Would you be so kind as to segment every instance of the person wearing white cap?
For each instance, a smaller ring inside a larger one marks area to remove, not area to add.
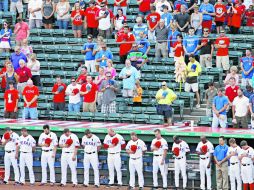
[[[164,80],[161,85],[161,89],[156,93],[156,99],[158,103],[157,108],[157,113],[164,116],[164,118],[168,121],[163,125],[171,125],[172,123],[172,109],[171,104],[172,104],[175,99],[176,101],[177,96],[172,90],[167,87],[167,84]]]

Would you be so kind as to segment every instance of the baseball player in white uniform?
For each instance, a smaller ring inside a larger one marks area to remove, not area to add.
[[[129,155],[130,156],[129,163],[129,170],[130,176],[129,189],[134,189],[135,187],[135,171],[137,171],[138,177],[139,189],[142,190],[144,186],[143,166],[143,155],[147,148],[145,144],[142,140],[138,138],[136,133],[134,132],[130,133],[131,139],[128,143],[126,147],[126,151]]]
[[[165,162],[166,157],[168,149],[168,145],[166,140],[165,139],[161,137],[161,132],[158,128],[154,131],[156,139],[155,137],[155,140],[154,138],[151,144],[151,150],[153,153],[153,189],[158,189],[158,170],[160,169],[161,174],[163,182],[163,189],[167,189],[167,166]]]
[[[76,187],[78,183],[77,178],[77,173],[76,169],[77,165],[77,152],[80,145],[78,137],[74,134],[70,132],[71,131],[67,128],[64,129],[64,134],[60,136],[59,145],[61,149],[62,147],[61,164],[61,177],[62,177],[60,186],[62,186],[62,187],[66,185],[67,177],[67,168],[69,164],[69,166],[71,170],[71,175],[73,186],[74,187]]]
[[[121,161],[121,157],[120,155],[121,149],[124,149],[126,144],[124,139],[120,134],[116,134],[114,130],[112,129],[108,129],[108,133],[105,138],[103,144],[104,142],[104,148],[107,149],[108,149],[108,155],[107,159],[109,174],[109,183],[107,187],[108,188],[112,187],[114,183],[114,168],[116,171],[117,175],[118,187],[121,187],[122,185],[122,180]]]
[[[50,131],[49,125],[44,125],[43,128],[44,132],[40,135],[38,143],[39,146],[42,147],[41,163],[42,173],[42,178],[40,186],[42,186],[46,184],[47,182],[47,165],[49,166],[50,176],[50,185],[53,186],[55,182],[55,171],[54,167],[56,151],[57,150],[58,140],[56,134]]]
[[[18,164],[17,165],[18,153],[18,146],[19,138],[18,134],[14,132],[8,127],[5,129],[5,133],[2,138],[2,145],[4,146],[5,152],[4,161],[5,171],[5,175],[3,183],[8,185],[8,181],[10,176],[10,166],[12,165],[13,167],[15,179],[15,185],[18,185],[19,183],[20,178]]]
[[[25,182],[25,166],[27,166],[29,173],[29,177],[31,186],[33,186],[35,182],[35,178],[33,168],[33,151],[35,150],[36,146],[36,142],[34,138],[30,135],[28,133],[26,128],[22,128],[21,130],[21,134],[22,134],[19,138],[19,143],[18,143],[20,154],[20,164],[19,162],[20,170],[20,182],[22,186]]]
[[[94,171],[94,183],[96,188],[100,187],[99,186],[99,167],[98,169],[99,163],[98,156],[98,152],[101,148],[101,142],[99,138],[96,135],[92,134],[90,130],[88,128],[85,132],[85,134],[82,139],[82,143],[81,143],[84,148],[84,181],[83,185],[84,187],[88,187],[89,181],[89,175],[90,163]]]
[[[183,180],[183,189],[186,189],[187,183],[186,165],[186,153],[189,153],[190,151],[188,144],[184,141],[179,138],[178,136],[174,136],[173,138],[174,142],[172,147],[172,151],[175,155],[175,162],[174,160],[175,168],[175,186],[177,190],[179,187],[179,176],[180,172],[181,172]]]
[[[200,188],[201,190],[205,190],[206,189],[205,184],[205,176],[207,180],[207,190],[211,190],[211,161],[214,150],[214,148],[213,144],[209,141],[207,140],[205,136],[201,136],[201,142],[199,142],[197,146],[196,151],[200,158],[199,164],[200,170]]]
[[[243,183],[244,190],[248,190],[248,186],[250,190],[252,190],[254,189],[253,178],[253,168],[254,152],[253,148],[248,146],[247,142],[244,140],[240,142],[241,150],[239,154],[239,158],[241,161],[241,175]]]
[[[240,168],[240,161],[238,155],[240,154],[241,150],[241,149],[236,143],[235,139],[234,138],[230,138],[232,139],[229,139],[229,143],[230,147],[228,148],[227,157],[230,163],[229,170],[230,182],[231,186],[231,190],[240,190],[242,189],[242,185],[240,173],[241,173]],[[237,182],[237,189],[236,187],[235,182]]]

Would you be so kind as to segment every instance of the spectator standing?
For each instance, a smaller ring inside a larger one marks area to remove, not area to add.
[[[232,118],[232,105],[235,98],[236,96],[237,98],[237,92],[239,88],[239,86],[236,86],[236,83],[235,78],[230,78],[229,85],[226,89],[225,94],[228,98],[229,102],[228,117],[228,118]]]
[[[110,72],[107,72],[106,75],[106,79],[102,81],[101,86],[101,92],[103,93],[102,98],[101,112],[106,114],[111,113],[116,113],[116,101],[115,103],[117,93],[118,91],[118,86],[117,82],[113,79],[112,80],[112,76]]]
[[[37,59],[36,54],[33,53],[30,57],[29,62],[28,60],[27,66],[31,71],[33,84],[38,87],[40,87],[41,83],[40,82],[40,62],[36,59],[36,57]]]
[[[93,84],[92,76],[90,76],[88,75],[86,80],[88,81],[82,85],[80,91],[80,95],[83,95],[84,97],[83,108],[83,112],[96,112],[96,106],[97,96],[98,88],[96,84],[94,82]]]
[[[116,76],[117,75],[116,70],[113,66],[113,61],[109,59],[107,61],[107,66],[104,70],[104,73],[109,72],[111,73],[111,77],[114,81]]]
[[[167,125],[172,125],[172,106],[171,108],[172,103],[176,100],[177,96],[172,90],[167,87],[167,84],[164,80],[161,85],[161,89],[158,90],[155,97],[158,103],[157,107],[156,107],[158,115],[163,115],[166,122],[165,124],[164,122],[165,127]]]
[[[165,21],[162,19],[161,19],[158,26],[155,29],[156,44],[155,47],[155,58],[159,59],[161,58],[161,54],[164,59],[168,57],[167,42],[167,41],[169,30],[165,25]]]
[[[135,37],[136,40],[140,40],[140,35],[139,37],[140,32],[144,32],[143,33],[146,37],[147,39],[148,31],[147,24],[142,23],[142,18],[143,17],[139,16],[136,18],[136,22],[137,22],[133,27],[133,33]]]
[[[127,19],[126,15],[123,14],[123,12],[122,8],[118,8],[117,11],[117,13],[114,17],[114,26],[116,31],[117,31],[121,30],[124,26],[124,21],[125,23]]]
[[[101,89],[101,85],[104,80],[106,80],[106,75],[105,77],[106,72],[104,72],[104,68],[102,67],[99,68],[99,73],[97,77],[96,75],[94,82],[97,86],[98,87],[97,98],[96,98],[98,106],[101,106],[102,102],[103,91],[102,93]]]
[[[30,30],[28,24],[26,22],[25,23],[21,17],[20,19],[19,17],[18,22],[19,23],[15,24],[14,33],[16,36],[15,40],[16,42],[16,46],[20,46],[24,45],[22,43],[22,41],[25,39],[29,38],[30,32]]]
[[[44,28],[47,29],[51,29],[53,28],[53,24],[55,21],[55,19],[54,15],[56,8],[56,4],[51,0],[47,0],[43,2],[41,10],[42,14],[42,23],[44,24]]]
[[[149,14],[150,12],[150,7],[152,3],[152,0],[137,0],[137,4],[139,5],[139,10],[138,15],[142,17],[143,18]]]
[[[220,31],[220,35],[215,41],[215,45],[214,45],[217,50],[216,57],[216,67],[219,68],[223,68],[224,71],[228,71],[230,66],[229,61],[229,57],[228,48],[230,44],[230,39],[225,35],[225,31],[223,30]]]
[[[23,45],[21,46],[21,50],[20,50],[27,58],[29,60],[32,53],[33,53],[33,49],[32,46],[28,45],[28,40],[26,39],[23,40]]]
[[[74,37],[77,38],[81,38],[82,36],[83,20],[83,16],[84,18],[85,13],[84,11],[80,9],[80,5],[79,3],[75,3],[74,5],[74,9],[71,14],[72,25],[72,29],[74,33]]]
[[[11,43],[10,39],[12,35],[12,31],[9,27],[7,22],[4,21],[3,23],[3,27],[0,32],[0,53],[3,52],[9,52],[11,47]]]
[[[18,113],[17,115],[18,110],[19,92],[14,87],[14,83],[11,81],[8,82],[9,89],[5,91],[4,96],[4,118],[5,118],[17,119],[18,117]]]
[[[240,122],[243,129],[244,128],[248,128],[248,113],[249,103],[249,99],[243,95],[243,93],[242,89],[239,88],[237,91],[238,96],[236,97],[235,98],[232,104],[232,109],[233,121],[232,119],[233,127],[236,128],[240,128]]]
[[[173,46],[172,50],[174,53],[174,60],[175,62],[180,59],[180,58],[184,56],[183,41],[183,36],[180,34],[178,34],[177,37],[177,39]]]
[[[169,28],[171,23],[173,22],[173,17],[171,13],[170,12],[172,12],[172,8],[171,11],[169,11],[169,7],[165,5],[163,7],[162,5],[163,13],[161,15],[161,19],[165,20],[165,24],[167,28]],[[171,6],[170,7],[171,9]]]
[[[249,100],[250,98],[253,94],[254,94],[252,86],[248,85],[246,86],[246,90],[243,91],[243,95],[247,97]]]
[[[75,78],[73,77],[72,76],[71,82],[72,83],[68,85],[65,92],[68,97],[69,95],[69,99],[68,110],[69,112],[73,111],[76,112],[80,112],[80,108],[81,102],[80,93],[81,85],[77,83],[76,82]]]
[[[158,12],[161,16],[164,12],[164,8],[167,7],[167,9],[171,12],[172,12],[172,8],[170,3],[166,0],[155,0],[154,4],[156,5],[156,12]]]
[[[93,37],[97,37],[98,33],[98,26],[99,24],[97,19],[96,21],[96,14],[98,10],[99,12],[99,9],[96,5],[95,7],[95,2],[94,0],[90,0],[89,3],[89,7],[85,10],[84,27],[86,30],[87,28],[87,34],[91,34]]]
[[[205,33],[203,35],[199,42],[199,46],[198,44],[197,49],[200,50],[199,53],[200,59],[200,63],[202,67],[212,68],[212,59],[214,48],[214,42],[209,36],[209,30],[208,28],[204,28],[203,32]]]
[[[222,128],[226,128],[227,126],[227,114],[226,110],[227,110],[229,104],[228,99],[224,94],[224,93],[222,89],[218,89],[218,95],[214,97],[213,102],[212,108],[213,114],[212,126],[213,128],[217,128],[219,124],[221,127]]]
[[[97,53],[95,57],[97,63],[98,61],[99,65],[97,66],[96,71],[98,67],[99,70],[99,67],[106,67],[107,65],[107,60],[110,59],[112,60],[113,59],[113,55],[111,51],[109,49],[108,50],[106,45],[107,44],[103,43],[101,45],[101,50],[98,52]]]
[[[56,82],[53,87],[52,90],[52,94],[54,95],[53,98],[54,109],[55,111],[59,110],[61,111],[65,111],[65,103],[66,89],[67,87],[65,83],[63,83],[60,76],[57,76],[56,78]]]
[[[135,84],[133,99],[133,107],[142,106],[142,98],[143,90],[140,84],[140,82],[138,79]]]
[[[230,85],[230,80],[232,77],[235,78],[236,84],[237,86],[239,83],[239,75],[237,74],[238,70],[236,66],[231,66],[230,71],[231,72],[227,74],[225,80],[224,79],[224,84],[226,88]]]
[[[0,2],[0,11],[7,12],[8,12],[9,5],[9,1],[8,0],[4,0]]]
[[[128,26],[124,26],[124,32],[118,35],[116,41],[117,42],[120,44],[119,51],[120,61],[121,63],[125,63],[125,61],[127,57],[128,52],[131,50],[132,46],[132,45],[135,41],[135,39],[134,35],[130,32],[129,33],[129,28]]]
[[[220,31],[223,30],[223,26],[225,21],[225,16],[227,11],[226,9],[226,5],[223,4],[222,0],[218,0],[214,7],[215,11],[215,19],[217,34],[220,34]]]
[[[214,98],[217,94],[218,93],[216,87],[215,89],[214,84],[215,83],[211,82],[208,84],[208,88],[205,92],[206,102],[206,116],[210,117],[211,115],[212,117],[212,107]]]
[[[253,58],[251,51],[253,50],[249,49],[246,49],[246,56],[241,58],[240,62],[241,62],[242,77],[241,84],[241,85],[245,87],[247,85],[251,85],[251,80],[253,75],[253,71],[254,57]]]
[[[25,62],[24,60],[20,60],[19,62],[20,68],[17,69],[16,72],[18,76],[18,81],[17,88],[18,90],[22,95],[23,91],[23,90],[27,84],[28,80],[32,78],[31,70],[26,66],[25,67]]]
[[[195,31],[195,35],[200,36],[202,35],[202,27],[203,17],[202,13],[199,12],[199,8],[198,6],[194,6],[194,13],[191,14],[190,24],[192,28],[193,27]]]
[[[17,73],[14,72],[14,69],[12,65],[10,64],[9,63],[6,67],[6,71],[5,75],[6,85],[7,83],[6,87],[6,91],[7,89],[8,91],[9,87],[8,83],[11,82],[12,82],[15,89],[17,88],[17,85],[19,78],[17,74]]]
[[[196,60],[199,60],[199,57],[197,49],[199,42],[199,38],[193,34],[195,34],[195,30],[192,26],[190,29],[189,27],[188,33],[189,35],[184,38],[183,41],[183,47],[185,54],[185,62],[188,62],[189,60],[190,55],[194,55]]]
[[[150,42],[147,40],[146,35],[142,32],[140,32],[139,35],[139,40],[136,41],[136,42],[138,45],[138,50],[143,53],[143,54],[148,55],[149,52],[151,48],[150,46]]]
[[[83,46],[83,51],[82,49],[81,53],[85,54],[85,65],[87,69],[88,72],[94,72],[92,73],[96,72],[95,65],[95,50],[94,52],[95,46],[96,45],[93,41],[93,36],[90,34],[88,34],[87,37],[87,41]]]
[[[11,54],[10,61],[11,61],[15,71],[20,67],[19,65],[19,61],[22,60],[26,63],[27,62],[27,58],[21,51],[20,47],[18,46],[16,46],[14,50],[15,50],[15,52]]]
[[[244,12],[241,7],[239,3],[239,0],[236,0],[234,5],[232,2],[230,7],[229,5],[229,7],[227,11],[228,15],[229,14],[228,26],[230,27],[230,33],[233,34],[238,34],[239,32],[239,30],[241,26],[242,19],[242,15]]]
[[[169,57],[174,57],[174,53],[173,48],[174,45],[177,40],[177,35],[181,33],[177,30],[177,27],[175,23],[176,22],[170,24],[170,29],[168,35],[168,49]]]
[[[196,61],[194,56],[192,55],[191,54],[189,58],[190,62],[188,63],[187,70],[187,76],[185,86],[185,92],[190,92],[192,90],[196,95],[197,102],[196,107],[196,108],[200,108],[200,99],[198,85],[198,75],[199,77],[202,71],[200,64]]]
[[[121,9],[123,14],[123,15],[127,15],[126,14],[128,3],[128,1],[126,0],[114,0],[114,8],[113,12],[114,10],[113,14],[116,15],[119,9]]]
[[[99,34],[105,38],[109,39],[111,36],[112,35],[111,32],[113,28],[114,18],[114,16],[111,10],[107,8],[106,4],[105,3],[101,3],[100,5],[101,9],[96,12],[96,19],[99,23],[98,27],[99,31]]]
[[[186,13],[186,7],[185,5],[181,5],[181,11],[180,13],[175,15],[175,19],[177,28],[179,32],[187,33],[189,24],[190,22],[190,17],[188,13]]]
[[[131,61],[128,59],[126,59],[125,64],[125,66],[121,71],[119,75],[119,79],[123,79],[123,87],[122,94],[123,92],[123,97],[127,98],[130,97],[130,98],[133,97],[133,91],[135,87],[135,84],[136,80],[140,78],[140,77],[136,68],[132,66],[131,65]]]
[[[251,128],[254,129],[254,94],[250,96],[249,101],[249,107],[251,118]]]
[[[1,82],[1,87],[2,91],[5,91],[7,85],[6,82],[6,73],[7,67],[8,65],[12,65],[10,61],[10,59],[9,61],[8,59],[4,61],[3,67],[0,71],[0,78],[2,79]]]
[[[30,14],[29,17],[29,27],[30,29],[37,28],[41,28],[42,24],[42,14],[41,10],[43,2],[41,1],[43,0],[29,0],[28,6],[28,10]]]
[[[146,18],[147,20],[148,30],[149,28],[148,33],[148,39],[151,40],[156,40],[155,31],[155,30],[159,24],[159,22],[161,18],[160,14],[157,11],[156,13],[156,8],[155,6],[151,6],[151,12]]]
[[[19,16],[18,15],[18,19],[21,19],[22,17],[23,9],[23,5],[22,0],[11,0],[10,3],[11,1],[10,6],[10,12],[14,12],[14,13],[18,12]]]
[[[57,22],[59,29],[63,29],[67,30],[68,28],[69,21],[70,17],[69,11],[70,9],[70,5],[68,1],[64,0],[61,0],[57,3],[56,8]]]
[[[84,83],[86,83],[87,74],[87,70],[86,66],[82,66],[81,69],[81,73],[78,77],[76,81],[76,83],[80,84],[81,85]]]
[[[38,87],[37,87],[33,85],[33,82],[30,78],[27,82],[27,84],[24,88],[24,89],[22,93],[24,101],[24,105],[23,116],[22,118],[25,119],[29,119],[29,118],[34,120],[38,119],[37,103],[39,95],[39,91]]]
[[[246,26],[250,26],[254,27],[254,10],[253,5],[250,5],[248,9],[246,10],[245,14],[246,22]]]
[[[200,12],[204,15],[203,16],[202,28],[208,28],[210,32],[211,31],[213,18],[211,17],[214,16],[215,16],[215,10],[213,5],[209,3],[209,0],[204,0],[204,2],[200,5],[199,12]]]

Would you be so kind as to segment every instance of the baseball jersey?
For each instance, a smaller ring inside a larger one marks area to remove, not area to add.
[[[101,142],[99,138],[95,135],[91,135],[93,136],[89,138],[86,136],[85,135],[82,139],[82,146],[84,146],[84,152],[87,153],[97,152],[97,147],[100,146],[101,146]]]
[[[16,145],[18,145],[19,141],[19,137],[17,133],[13,132],[12,132],[10,136],[10,140],[5,144],[5,151],[9,151],[16,150]],[[2,143],[4,143],[6,141],[2,136]]]
[[[45,144],[45,139],[50,138],[52,139],[52,141],[49,147],[42,147],[42,150],[51,150],[56,146],[58,145],[58,140],[56,134],[52,132],[51,132],[48,134],[42,133],[39,138],[38,143],[39,144]]]
[[[151,147],[155,146],[155,144],[157,141],[161,141],[161,147],[156,150],[153,151],[153,154],[156,155],[160,155],[164,154],[164,150],[168,150],[168,146],[167,141],[163,138],[159,139],[155,138],[155,140],[154,138],[151,144]]]
[[[211,156],[211,153],[212,155],[214,151],[214,147],[213,144],[209,141],[205,142],[207,143],[199,142],[196,149],[197,152],[203,152],[201,150],[202,146],[207,145],[207,149],[208,147],[207,152],[207,153],[199,156],[201,157],[199,158],[206,158]]]
[[[229,159],[230,163],[234,163],[238,162],[239,164],[239,156],[238,158],[240,151],[241,153],[241,148],[239,146],[233,147],[230,146],[228,149],[227,156],[233,153],[233,152],[237,153],[233,156],[231,156],[230,161]]]
[[[138,146],[137,147],[137,149],[135,153],[134,154],[130,154],[130,158],[138,158],[143,156],[143,151],[146,151],[147,149],[147,147],[143,140],[138,139],[137,141],[130,140],[127,144],[126,149],[127,150],[131,150],[131,146],[134,145]]]
[[[74,152],[76,147],[79,147],[80,145],[79,139],[78,138],[75,134],[71,133],[70,136],[66,136],[64,133],[60,138],[59,143],[59,145],[65,145],[66,141],[71,138],[73,140],[73,144],[72,142],[71,146],[64,148],[62,148],[62,152],[64,153],[65,152]]]
[[[253,164],[252,158],[254,157],[254,151],[252,147],[248,147],[246,150],[242,149],[241,150],[239,154],[239,156],[244,155],[246,154],[247,156],[242,158],[241,163],[242,164]]]
[[[117,145],[111,148],[108,148],[108,153],[117,153],[121,151],[121,145],[124,145],[125,143],[125,141],[123,137],[119,134],[115,134],[112,138],[110,135],[106,135],[106,136],[103,143],[109,145],[113,145],[112,143],[112,139],[114,138],[118,138],[119,142]]]
[[[179,144],[173,143],[172,150],[173,151],[175,147],[178,147],[180,149],[179,156],[176,156],[178,157],[176,158],[185,156],[187,152],[191,151],[190,150],[189,146],[185,141],[181,140],[181,142]]]
[[[19,140],[18,144],[20,148],[20,152],[32,153],[32,148],[36,146],[36,142],[34,138],[30,135],[29,135],[25,137],[22,134],[19,138]]]

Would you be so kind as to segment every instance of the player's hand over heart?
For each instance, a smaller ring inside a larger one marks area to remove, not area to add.
[[[72,159],[72,161],[75,161],[76,160],[76,156],[73,156]]]
[[[161,161],[161,165],[163,165],[165,162],[163,158]]]
[[[18,159],[18,153],[15,154],[15,159]]]
[[[54,158],[55,158],[55,153],[53,153],[51,157]]]

